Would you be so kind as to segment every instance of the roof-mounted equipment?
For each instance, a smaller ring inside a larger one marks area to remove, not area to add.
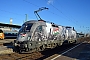
[[[38,8],[40,9],[33,12],[37,15],[36,18],[38,16],[39,19],[42,20],[38,13],[37,12],[47,9],[49,8],[44,7],[40,7],[42,8]]]

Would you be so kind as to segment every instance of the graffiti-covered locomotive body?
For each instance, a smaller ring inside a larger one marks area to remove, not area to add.
[[[39,21],[35,20],[32,20],[25,22],[21,27],[18,33],[17,39],[14,41],[14,47],[18,47],[18,48],[20,52],[23,51],[34,51],[32,50],[37,51],[41,51],[47,48],[54,48],[58,46],[60,46],[65,42],[69,43],[73,43],[76,42],[76,30],[75,32],[74,28],[66,26],[57,25],[53,23],[49,23],[43,20],[37,20]]]

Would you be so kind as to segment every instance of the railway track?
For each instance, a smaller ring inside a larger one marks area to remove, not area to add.
[[[23,54],[15,53],[3,55],[0,55],[0,59],[5,60],[5,59],[10,60],[41,60],[45,59],[54,54],[57,54],[58,52],[62,52],[61,53],[66,50],[76,45],[70,45],[72,44],[68,45],[64,45],[59,47],[57,47],[53,49],[48,49],[44,51],[40,52],[36,52]]]
[[[58,53],[60,54],[69,49],[75,46],[76,45],[78,44],[69,44],[67,45],[63,45],[59,47],[57,47],[53,49],[48,49],[44,51],[40,52],[35,52],[31,53],[21,54],[15,52],[11,54],[4,54],[6,55],[2,54],[4,55],[0,55],[0,59],[3,60],[42,60],[47,58],[55,54],[59,54]],[[88,40],[87,39],[87,41],[88,41]]]

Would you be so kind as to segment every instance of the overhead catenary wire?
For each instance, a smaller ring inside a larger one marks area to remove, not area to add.
[[[8,13],[20,16],[24,16],[26,14],[21,14],[13,12],[12,12],[5,10],[0,9],[0,11],[7,13]],[[28,15],[29,17],[33,18],[35,17],[32,17]],[[16,17],[15,19],[17,19]],[[12,18],[13,18],[13,17],[12,16]]]
[[[28,1],[24,0],[22,0],[28,3],[37,7],[39,7],[39,6]]]
[[[36,7],[40,8],[42,6],[39,6],[35,4],[25,0],[22,0]],[[57,14],[51,11],[48,12],[51,13],[60,17],[62,17]]]
[[[72,23],[76,24],[77,26],[78,24],[73,21],[69,18],[61,11],[53,5],[50,2],[50,4],[54,8],[59,11],[59,12],[62,13],[66,18],[65,19],[67,19],[68,21],[71,21]],[[26,0],[22,0],[36,7],[42,7],[35,4]],[[51,13],[58,16],[62,18],[64,18],[53,12],[49,11]],[[47,1],[47,0],[44,1]],[[67,18],[68,18],[68,19]]]
[[[59,9],[53,5],[54,4],[49,3],[51,6],[61,13],[67,18],[68,18],[68,20],[72,22],[78,26],[82,27],[80,25],[80,23],[79,25],[75,19],[74,20],[74,21],[71,19],[66,15]],[[44,0],[46,1],[48,0]],[[75,21],[76,21],[76,22],[75,23]]]
[[[0,11],[9,13],[19,15],[21,16],[21,14],[16,13],[4,10],[0,9]]]
[[[65,16],[65,20],[66,18],[69,22],[70,21],[78,26],[80,26],[80,24],[76,23],[74,19],[74,21],[69,17],[62,12],[61,10],[54,6],[55,5],[50,4],[51,6],[61,13]],[[40,8],[42,6],[38,6],[37,4],[35,4],[28,0],[22,0],[36,7]],[[56,12],[52,12],[49,10],[48,12],[58,16],[61,17],[60,15],[55,13]]]
[[[52,4],[50,4],[51,6],[61,13],[67,18],[64,19],[69,18],[67,19],[77,25],[80,25],[75,22],[74,21],[76,20],[72,21],[74,20],[69,20],[71,19],[67,16],[59,9]],[[0,11],[1,11],[13,14],[21,16],[24,16],[21,14],[17,13],[4,10],[0,9]],[[38,5],[33,3],[28,0],[22,0],[36,7],[40,7],[42,6],[38,6]],[[48,12],[49,12],[60,17],[62,17],[60,15],[50,11],[49,9]],[[13,17],[12,16],[12,18],[13,18]]]
[[[38,8],[42,7],[35,4],[25,0],[22,0],[36,7],[40,7]],[[52,13],[52,14],[60,17],[62,18],[64,18],[55,13],[51,11],[47,11],[50,13]],[[36,18],[37,18],[37,17],[36,16]]]
[[[77,25],[79,25],[71,20],[69,20],[71,19],[67,17],[65,14],[53,5],[50,3],[50,5],[61,13],[67,18],[64,19],[68,18],[68,19],[67,20],[72,22],[73,23]],[[22,0],[36,7],[41,7],[31,2],[24,0]],[[60,17],[62,17],[57,14],[53,12],[49,11],[51,13]],[[47,0],[45,0],[45,1],[46,1]],[[37,17],[36,16],[36,18],[37,18]]]
[[[54,4],[49,3],[51,6],[61,13],[67,18],[69,18],[67,19],[77,25],[80,25],[76,23],[77,21],[75,23],[75,18],[74,21],[71,19],[66,15],[59,9],[53,5]],[[44,0],[46,1],[48,0]]]
[[[49,3],[51,6],[61,13],[67,18],[68,18],[68,20],[73,22],[74,24],[79,25],[71,20],[70,19],[70,18],[66,16],[63,12],[56,7],[50,3]],[[47,0],[45,0],[45,1],[46,1]]]

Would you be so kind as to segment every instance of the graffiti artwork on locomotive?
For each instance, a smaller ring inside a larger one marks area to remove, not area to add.
[[[74,27],[65,26],[57,25],[53,23],[49,23],[43,20],[37,20],[39,21],[35,20],[32,20],[25,22],[21,27],[18,33],[17,39],[15,40],[14,41],[14,48],[19,47],[17,48],[19,51],[20,52],[25,51],[23,52],[30,51],[42,51],[47,48],[54,48],[58,46],[61,46],[64,42],[69,43],[75,43],[77,41],[76,36],[76,32],[74,28]]]

